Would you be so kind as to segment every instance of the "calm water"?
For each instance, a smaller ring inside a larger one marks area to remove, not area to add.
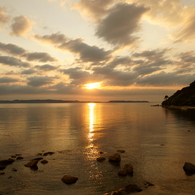
[[[0,194],[7,195],[51,195],[55,194],[64,195],[102,195],[107,192],[121,188],[129,184],[136,184],[144,190],[139,195],[195,195],[195,175],[191,176],[186,176],[182,168],[184,163],[187,161],[195,164],[195,110],[182,111],[180,110],[170,110],[160,107],[152,107],[147,103],[99,103],[95,104],[79,103],[66,104],[0,104],[0,160],[9,159],[13,154],[20,153],[25,158],[22,160],[18,160],[4,169],[5,175],[0,175]],[[122,149],[126,151],[121,156],[122,160],[119,166],[115,166],[106,161],[102,163],[95,161],[101,150],[105,153],[100,155],[106,157],[115,153],[118,149]],[[39,162],[37,171],[34,171],[24,166],[30,160],[37,157],[37,153],[44,152],[55,152],[53,155],[44,157],[49,163],[44,165]],[[120,177],[116,174],[126,163],[131,163],[134,167],[134,176]],[[72,175],[79,178],[75,184],[71,185],[64,184],[61,179],[65,174]],[[144,181],[149,181],[156,186],[144,188]],[[16,168],[18,172],[13,172],[11,168]],[[10,175],[12,178],[8,179]]]

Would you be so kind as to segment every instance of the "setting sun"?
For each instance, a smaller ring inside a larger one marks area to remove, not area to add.
[[[86,84],[84,85],[86,89],[92,89],[99,88],[101,85],[102,84],[98,82],[96,83],[92,83]]]

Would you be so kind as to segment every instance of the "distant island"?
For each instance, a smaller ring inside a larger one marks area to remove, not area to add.
[[[193,82],[189,85],[190,86],[185,87],[180,90],[179,90],[171,96],[170,97],[166,96],[165,95],[165,99],[162,103],[162,106],[184,106],[195,107],[195,81]]]
[[[86,101],[70,100],[57,100],[49,99],[45,99],[41,100],[43,99],[29,100],[20,100],[16,99],[18,100],[0,100],[1,105],[3,103],[150,103],[147,101],[137,101],[121,100],[112,100],[107,102],[95,101]]]
[[[112,100],[108,102],[111,103],[149,103],[149,101],[137,101],[123,100]]]

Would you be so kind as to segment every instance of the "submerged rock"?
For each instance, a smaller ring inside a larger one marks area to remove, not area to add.
[[[126,186],[124,190],[125,190],[125,192],[129,193],[136,192],[140,192],[143,190],[140,188],[136,185],[135,185],[130,184]]]
[[[25,159],[23,157],[19,156],[15,159],[18,160],[20,160]]]
[[[0,163],[0,170],[1,170],[5,169],[8,165],[12,164],[15,160],[11,159],[6,159],[8,160],[1,160]]]
[[[30,167],[36,167],[38,162],[38,160],[33,160],[28,163],[23,166]]]
[[[68,184],[72,184],[75,183],[78,179],[78,178],[73,176],[67,175],[63,175],[65,176],[61,179],[64,183]]]
[[[108,157],[109,161],[112,162],[120,162],[121,161],[121,157],[119,153],[115,153],[115,154]]]
[[[99,157],[96,159],[98,162],[102,162],[106,160],[106,158],[104,157]]]
[[[136,185],[135,185],[130,184],[125,187],[115,191],[113,191],[109,193],[105,193],[104,195],[125,195],[131,193],[137,192],[141,192],[143,190],[140,188]]]
[[[121,176],[126,176],[128,174],[133,175],[133,166],[130,164],[125,164],[124,168],[118,172],[118,175]]]
[[[195,174],[195,165],[191,163],[187,162],[186,161],[183,167],[184,170],[187,175],[191,175]]]
[[[117,150],[117,152],[121,153],[125,153],[125,150]]]
[[[43,156],[52,155],[55,153],[53,152],[47,152],[43,153]]]
[[[12,167],[12,171],[17,172],[17,169],[13,168]]]
[[[4,175],[6,173],[4,172],[0,172],[0,175]]]
[[[42,160],[41,163],[43,164],[47,164],[49,162],[46,160]]]

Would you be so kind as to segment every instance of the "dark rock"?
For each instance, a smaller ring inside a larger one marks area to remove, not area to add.
[[[98,162],[102,162],[106,160],[106,158],[104,157],[99,157],[96,159]]]
[[[46,160],[42,160],[41,163],[43,164],[47,164],[49,162]]]
[[[125,153],[125,150],[117,150],[117,152],[121,153]]]
[[[125,170],[120,170],[118,173],[119,176],[126,176],[127,175],[127,171]]]
[[[38,160],[39,161],[43,159],[42,157],[37,157],[39,158],[35,158],[32,160]]]
[[[116,153],[115,154],[108,157],[110,162],[120,162],[121,161],[121,157],[120,154]]]
[[[99,154],[104,154],[104,152],[102,151],[100,151]]]
[[[20,160],[25,159],[23,157],[19,156],[15,159],[18,160]]]
[[[12,167],[12,171],[17,172],[17,169],[13,168]]]
[[[78,179],[78,178],[73,176],[67,175],[66,175],[61,179],[64,183],[68,184],[72,184],[75,183]]]
[[[0,172],[0,175],[4,175],[6,173],[4,172]]]
[[[185,162],[185,163],[183,167],[183,168],[187,175],[191,175],[195,174],[195,165],[191,164],[193,163]]]
[[[28,163],[23,166],[30,167],[36,167],[38,162],[38,160],[33,160]]]
[[[6,168],[6,166],[7,166],[13,163],[15,160],[11,159],[6,159],[8,160],[1,160],[0,163],[0,170],[2,170]]]
[[[16,158],[16,155],[12,155],[11,158]]]
[[[42,156],[52,155],[55,153],[53,152],[47,152],[42,154],[44,155]]]
[[[127,176],[125,175],[129,174],[133,175],[133,166],[130,164],[125,164],[124,168],[118,172],[118,175],[121,176]]]
[[[133,174],[133,166],[130,164],[125,164],[124,169],[125,170],[126,170],[128,174]]]
[[[8,179],[11,179],[12,177],[13,176],[9,176]]]
[[[125,190],[125,192],[129,193],[136,192],[140,192],[143,190],[140,188],[136,185],[135,185],[130,184],[126,186],[124,190]]]

